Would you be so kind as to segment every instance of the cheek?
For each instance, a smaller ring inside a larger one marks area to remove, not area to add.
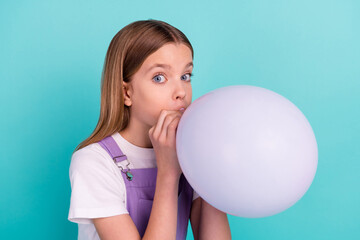
[[[141,99],[141,103],[139,105],[138,103],[137,113],[139,117],[143,119],[143,121],[150,125],[155,125],[157,122],[160,115],[162,109],[166,109],[166,106],[164,106],[165,101],[162,99],[161,95],[157,95],[156,93],[152,94],[148,94]]]
[[[192,101],[192,89],[191,84],[187,90],[187,99],[189,103]]]

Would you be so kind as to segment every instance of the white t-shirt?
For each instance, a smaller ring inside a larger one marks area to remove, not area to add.
[[[93,218],[108,217],[123,214],[128,214],[126,199],[126,189],[124,181],[118,166],[121,165],[126,169],[125,165],[128,164],[128,161],[121,162],[116,165],[108,153],[97,143],[93,143],[77,151],[72,155],[69,173],[72,192],[68,219],[73,222],[78,223],[78,240],[100,240],[92,221]],[[156,168],[156,163],[155,154],[153,148],[142,148],[134,145],[122,137],[119,133],[111,135],[122,151],[127,157],[130,163],[130,169],[147,168]],[[193,201],[199,196],[194,190]]]

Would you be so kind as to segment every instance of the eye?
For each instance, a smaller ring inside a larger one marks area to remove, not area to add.
[[[163,83],[165,80],[165,78],[163,74],[157,74],[157,75],[153,77],[153,81],[157,83]]]
[[[191,81],[191,76],[193,76],[192,73],[187,73],[181,76],[181,80],[187,81]]]

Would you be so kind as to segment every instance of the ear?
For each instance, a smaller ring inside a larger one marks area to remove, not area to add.
[[[123,87],[124,103],[125,105],[130,107],[132,104],[132,98],[131,100],[132,92],[132,85],[129,83],[123,81]]]

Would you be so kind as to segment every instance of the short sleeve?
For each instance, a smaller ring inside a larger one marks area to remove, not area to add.
[[[92,223],[91,219],[96,218],[113,216],[128,213],[125,203],[126,189],[120,172],[112,161],[110,156],[108,157],[96,148],[92,144],[75,152],[71,159],[69,174],[71,186],[71,196],[68,220],[76,223],[87,224]]]
[[[193,200],[192,198],[193,201],[199,197],[199,195],[194,189],[193,192]]]

